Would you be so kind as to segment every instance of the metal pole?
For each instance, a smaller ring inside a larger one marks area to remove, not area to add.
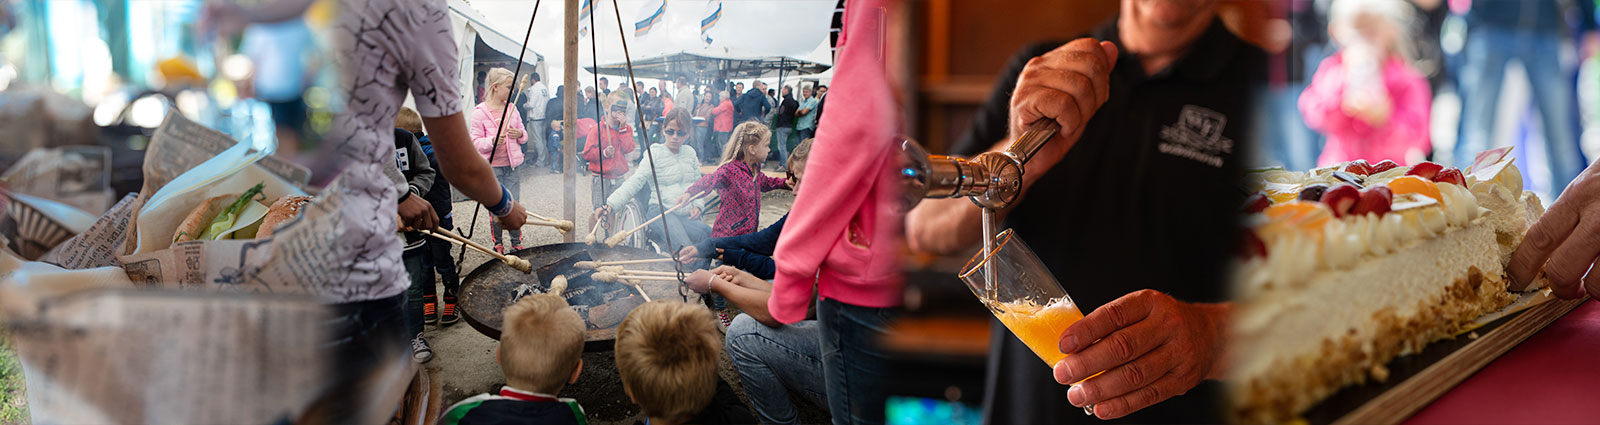
[[[579,0],[564,0],[564,26],[565,30],[564,53],[564,85],[565,89],[563,107],[563,159],[563,180],[564,194],[562,204],[563,218],[576,223],[576,167],[575,126],[577,110],[576,99],[582,95],[577,76],[578,56],[578,32]],[[563,235],[563,242],[574,242],[576,232],[569,232]]]

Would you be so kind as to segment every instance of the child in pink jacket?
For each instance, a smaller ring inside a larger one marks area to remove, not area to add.
[[[1318,160],[1319,167],[1359,159],[1375,162],[1387,159],[1406,165],[1421,161],[1432,148],[1428,131],[1432,95],[1426,79],[1405,60],[1404,22],[1409,22],[1409,5],[1400,0],[1339,0],[1330,11],[1330,33],[1343,48],[1322,62],[1309,85],[1299,98],[1299,108],[1307,126],[1327,136],[1327,143]]]
[[[888,364],[886,355],[874,347],[903,296],[899,265],[903,220],[895,174],[899,110],[887,70],[885,35],[892,32],[882,24],[900,2],[892,0],[853,0],[847,3],[835,70],[833,97],[828,104],[836,109],[819,124],[806,170],[806,190],[798,193],[775,251],[776,272],[768,308],[773,318],[789,325],[805,319],[814,294],[828,404],[834,419],[842,423],[882,423]]]
[[[515,170],[524,160],[522,145],[527,141],[527,135],[521,118],[516,108],[506,109],[513,77],[512,72],[503,68],[493,68],[485,75],[485,85],[489,94],[484,101],[476,106],[471,113],[469,131],[477,151],[489,161],[498,180],[515,196],[520,197],[520,180]],[[491,234],[495,251],[502,253],[506,252],[502,240],[503,230],[510,233],[514,251],[523,249],[520,229],[502,229],[498,220],[491,220]],[[502,113],[509,124],[501,133]],[[497,133],[502,137],[498,145],[495,140]]]

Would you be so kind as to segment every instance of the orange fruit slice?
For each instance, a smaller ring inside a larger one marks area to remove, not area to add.
[[[1324,205],[1319,202],[1301,201],[1296,200],[1275,204],[1267,208],[1264,212],[1274,223],[1281,223],[1307,230],[1314,230],[1319,228],[1332,218],[1332,212]]]
[[[1403,176],[1390,181],[1387,185],[1395,195],[1410,193],[1426,196],[1434,199],[1442,204],[1443,200],[1440,191],[1435,183],[1416,176]]]

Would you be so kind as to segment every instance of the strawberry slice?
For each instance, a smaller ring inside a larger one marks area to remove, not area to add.
[[[1359,175],[1369,175],[1374,172],[1372,167],[1364,158],[1349,162],[1343,169],[1343,171]]]
[[[1378,214],[1380,217],[1390,211],[1393,199],[1393,193],[1387,186],[1374,186],[1361,191],[1361,195],[1359,200],[1349,212],[1353,215]]]
[[[1342,217],[1348,213],[1350,213],[1361,198],[1361,192],[1356,186],[1349,184],[1339,184],[1327,190],[1323,195],[1320,201],[1324,204],[1331,210],[1335,217]]]
[[[1432,180],[1438,183],[1451,183],[1466,187],[1466,182],[1463,173],[1458,169],[1451,167],[1445,168],[1437,173]]]
[[[1436,176],[1438,172],[1445,168],[1441,165],[1430,161],[1426,161],[1412,167],[1406,174],[1409,176],[1417,176],[1427,180],[1431,180]]]
[[[1255,193],[1246,199],[1241,208],[1242,212],[1246,214],[1252,214],[1261,212],[1271,205],[1271,200],[1265,195],[1261,193]]]
[[[1380,173],[1392,169],[1400,167],[1398,164],[1391,160],[1384,160],[1372,165],[1371,168],[1373,174]]]

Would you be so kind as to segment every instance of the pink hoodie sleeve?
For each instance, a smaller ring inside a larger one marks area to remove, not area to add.
[[[844,16],[846,25],[839,41],[839,56],[836,63],[832,107],[838,108],[820,123],[807,164],[805,188],[797,196],[775,250],[776,272],[768,307],[771,315],[781,323],[792,324],[805,319],[808,307],[813,301],[813,287],[819,270],[862,209],[875,209],[873,195],[878,191],[860,190],[864,182],[880,182],[886,155],[892,154],[898,116],[881,49],[884,29],[877,15],[894,0],[852,0]],[[894,249],[891,242],[870,249]],[[835,255],[848,255],[852,253],[831,253]]]

